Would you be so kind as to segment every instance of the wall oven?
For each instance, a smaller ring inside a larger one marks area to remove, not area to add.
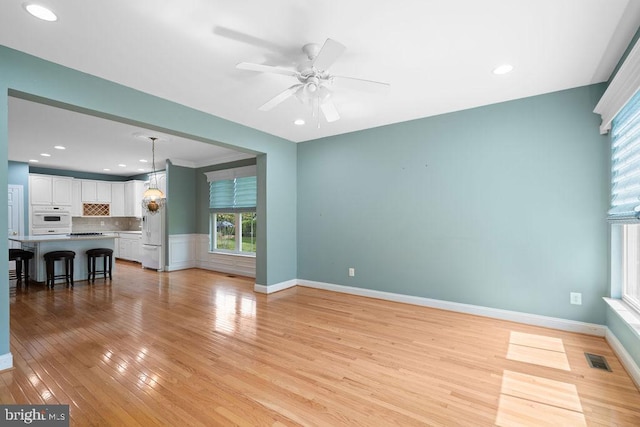
[[[36,207],[33,207],[31,219],[31,229],[33,235],[54,234],[67,234],[71,233],[72,228],[70,211],[68,207],[50,206],[40,206]]]

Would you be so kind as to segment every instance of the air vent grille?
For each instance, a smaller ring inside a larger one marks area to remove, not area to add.
[[[110,204],[106,203],[104,204],[98,203],[83,203],[83,216],[110,216]]]
[[[585,353],[585,355],[590,367],[593,368],[604,370],[611,372],[612,371],[606,360],[604,356],[589,353]]]

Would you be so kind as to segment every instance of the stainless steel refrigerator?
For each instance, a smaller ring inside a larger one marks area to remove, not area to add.
[[[155,214],[144,213],[142,220],[142,234],[141,259],[142,267],[161,271],[164,267],[164,243],[165,211],[166,210],[162,209]]]

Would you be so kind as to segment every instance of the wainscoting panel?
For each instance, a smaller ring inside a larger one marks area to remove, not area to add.
[[[255,278],[255,257],[239,255],[218,253],[209,253],[209,236],[205,234],[194,235],[196,240],[196,267],[221,272]]]
[[[169,235],[169,262],[167,268],[168,271],[180,270],[182,269],[193,268],[197,266],[197,235],[193,234],[184,234],[180,235]]]

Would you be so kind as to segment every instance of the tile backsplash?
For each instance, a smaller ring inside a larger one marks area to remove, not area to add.
[[[72,217],[72,232],[96,232],[119,231],[137,231],[141,230],[142,221],[141,218],[131,217]]]

